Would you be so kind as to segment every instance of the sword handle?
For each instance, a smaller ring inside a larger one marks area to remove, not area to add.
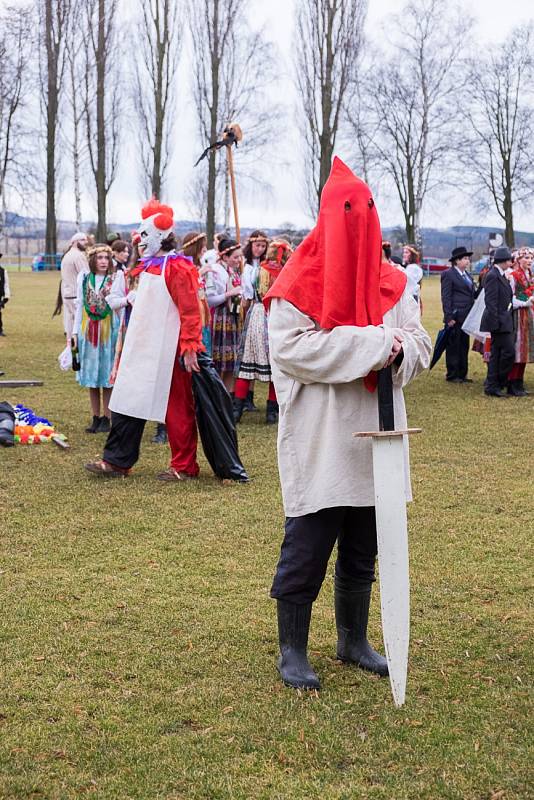
[[[379,413],[379,430],[384,431],[391,431],[395,429],[393,398],[392,367],[388,366],[378,371],[378,384],[377,388]]]

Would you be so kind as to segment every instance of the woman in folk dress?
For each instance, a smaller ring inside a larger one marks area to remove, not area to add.
[[[263,261],[258,271],[254,287],[255,302],[249,308],[243,330],[238,363],[236,370],[237,379],[235,389],[234,418],[236,422],[240,422],[250,388],[250,382],[256,380],[269,383],[269,389],[266,412],[266,424],[275,424],[278,420],[278,405],[271,373],[268,336],[267,313],[262,300],[273,284],[292,252],[289,242],[280,238],[271,242],[268,247],[265,261]]]
[[[215,367],[219,373],[227,390],[233,393],[235,379],[234,372],[238,356],[238,350],[242,327],[240,309],[240,303],[242,294],[241,271],[242,251],[239,243],[231,239],[220,239],[219,244],[219,258],[207,280],[206,294],[212,317],[212,357]]]
[[[76,374],[79,385],[89,388],[90,401],[93,417],[92,422],[86,429],[86,433],[110,432],[110,412],[108,406],[112,388],[111,376],[120,321],[119,315],[113,311],[107,301],[114,281],[114,268],[111,249],[108,245],[97,245],[88,251],[89,273],[79,273],[77,281],[76,311],[73,337],[79,352],[80,369]]]
[[[516,253],[514,266],[509,276],[514,294],[513,301],[516,330],[515,359],[514,365],[508,376],[507,393],[516,396],[525,396],[529,393],[524,388],[524,375],[527,363],[532,363],[534,359],[534,279],[532,267],[534,252],[532,248],[522,248]]]

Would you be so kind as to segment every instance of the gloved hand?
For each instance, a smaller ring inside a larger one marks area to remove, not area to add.
[[[132,290],[130,291],[129,291],[126,297],[126,300],[129,305],[133,306],[135,301],[136,295],[136,290]]]
[[[526,301],[519,300],[518,298],[514,297],[512,301],[512,304],[514,309],[521,308],[530,308],[531,306],[531,299],[530,299]]]

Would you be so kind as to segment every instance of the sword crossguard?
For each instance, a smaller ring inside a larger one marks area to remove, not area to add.
[[[375,437],[380,438],[392,437],[416,434],[423,432],[421,428],[410,428],[408,429],[398,430],[357,432],[353,433],[353,437],[358,438],[371,438]]]

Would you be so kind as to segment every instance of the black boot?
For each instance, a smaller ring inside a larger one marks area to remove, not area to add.
[[[100,417],[95,415],[93,415],[92,423],[87,427],[86,426],[85,432],[88,433],[93,434],[97,432],[98,427],[100,423]]]
[[[0,402],[0,446],[9,447],[14,445],[15,413],[13,408],[8,402]]]
[[[244,407],[244,411],[251,412],[256,412],[260,411],[254,402],[254,393],[251,389],[247,395]]]
[[[157,423],[155,435],[152,437],[151,442],[157,444],[167,444],[168,440],[166,425],[163,423]]]
[[[266,424],[277,424],[279,415],[279,407],[277,401],[267,400],[266,415]]]
[[[109,433],[111,429],[110,418],[104,415],[105,416],[100,417],[98,426],[95,433]]]
[[[374,650],[367,640],[367,628],[371,593],[370,589],[362,591],[349,590],[341,587],[340,582],[336,576],[335,585],[335,607],[336,625],[338,634],[337,657],[341,661],[353,663],[364,669],[382,676],[388,675],[388,668],[386,659]]]
[[[245,406],[246,400],[241,398],[234,397],[233,404],[233,413],[234,421],[236,424],[240,422],[244,409],[245,411]]]
[[[294,688],[307,689],[320,689],[320,683],[316,674],[310,665],[307,656],[307,645],[311,617],[312,603],[298,605],[277,599],[277,607],[279,642],[281,655],[278,661],[278,669],[282,679],[285,684]]]
[[[523,394],[523,396],[529,396],[530,392],[526,390],[525,386],[524,385],[524,379],[518,379],[517,383],[518,387],[518,388]]]
[[[524,396],[524,393],[517,387],[518,381],[516,380],[510,380],[507,384],[507,394],[512,396],[519,397]]]

